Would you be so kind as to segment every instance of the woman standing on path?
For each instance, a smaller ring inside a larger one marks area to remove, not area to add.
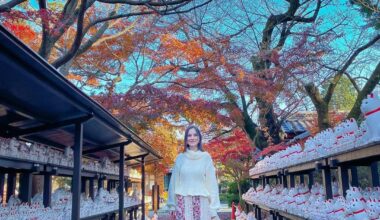
[[[179,154],[176,159],[171,178],[169,188],[168,206],[171,211],[170,215],[177,220],[218,220],[217,210],[220,205],[218,186],[216,178],[215,168],[211,156],[202,149],[202,138],[200,130],[195,126],[190,126],[185,130],[184,147],[184,152]]]

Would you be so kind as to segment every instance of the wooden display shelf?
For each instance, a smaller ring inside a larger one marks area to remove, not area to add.
[[[264,210],[268,212],[274,211],[275,210],[267,206],[263,205],[257,205],[261,208],[260,209]]]
[[[365,164],[369,164],[376,160],[380,160],[380,140],[363,146],[334,154],[321,158],[316,159],[311,161],[305,162],[299,164],[293,165],[279,169],[261,173],[257,174],[251,175],[251,179],[258,179],[264,176],[265,177],[276,176],[278,172],[281,172],[282,170],[286,170],[290,173],[300,173],[300,172],[312,170],[316,168],[316,163],[319,163],[323,166],[321,167],[329,165],[327,161],[335,160],[339,163],[350,163],[354,164],[356,163]]]
[[[21,170],[36,172],[42,171],[44,167],[45,163],[37,162],[30,160],[17,159],[17,158],[2,156],[1,154],[0,159],[0,166],[2,169]]]
[[[330,159],[335,159],[340,163],[345,163],[349,162],[352,163],[357,162],[366,163],[370,163],[374,160],[379,160],[380,158],[380,141],[379,141],[352,150],[335,155],[331,156]]]
[[[90,220],[99,219],[103,219],[103,218],[113,214],[117,214],[118,210],[119,209],[115,209],[115,210],[103,213],[96,214],[94,215],[81,218],[79,219],[84,220]],[[135,205],[127,207],[124,208],[124,211],[129,211],[137,208],[142,205],[140,203],[139,205]]]
[[[258,179],[262,177],[263,176],[268,177],[272,177],[277,176],[279,172],[282,172],[282,169],[277,169],[275,170],[274,170],[258,174],[253,175],[252,174],[251,179]]]
[[[322,166],[326,166],[327,164],[325,159],[316,159],[318,160],[313,160],[308,162],[302,163],[295,165],[291,166],[285,169],[290,173],[297,173],[305,171],[313,170],[316,169],[316,164],[321,164]]]
[[[337,153],[321,158],[276,170],[253,175],[250,177],[253,179],[264,179],[263,184],[268,182],[265,178],[273,176],[279,172],[282,174],[281,180],[284,187],[288,187],[288,181],[290,183],[289,187],[294,187],[295,181],[295,176],[300,175],[300,181],[303,181],[304,173],[309,175],[308,183],[309,189],[314,182],[313,173],[314,170],[321,171],[322,173],[323,184],[325,188],[326,199],[332,198],[332,180],[331,169],[338,169],[338,177],[341,183],[340,188],[343,192],[344,195],[350,184],[354,186],[359,186],[359,182],[356,167],[359,166],[371,166],[372,184],[374,186],[380,186],[378,166],[378,161],[380,161],[380,140],[360,147]],[[277,219],[305,220],[306,218],[285,212],[285,211],[273,209],[269,207],[252,203],[246,201],[246,204],[254,206],[261,210],[266,210],[278,217]],[[351,180],[349,180],[349,172],[351,172]]]
[[[284,217],[288,219],[295,220],[305,220],[307,219],[296,215],[295,215],[282,211],[278,210],[277,212],[276,210],[277,215]]]
[[[73,169],[72,167],[68,167],[51,164],[47,164],[45,169],[51,171],[56,174],[53,175],[73,176]],[[115,180],[119,180],[119,176],[117,175],[106,173],[94,171],[86,170],[82,169],[81,172],[81,176],[84,177],[93,178],[99,176],[105,176],[108,178],[106,179]]]
[[[10,170],[18,170],[28,172],[39,173],[48,172],[54,175],[73,176],[73,167],[67,167],[53,164],[34,161],[33,160],[21,159],[0,155],[0,165],[1,169],[5,170],[9,169]],[[119,180],[118,175],[82,169],[82,177],[95,177],[98,175],[105,176],[109,179],[114,180]]]
[[[248,205],[255,206],[262,210],[264,210],[268,212],[272,215],[274,215],[276,219],[282,219],[279,217],[281,217],[292,220],[306,220],[306,218],[292,214],[289,213],[284,211],[273,208],[260,204],[260,205],[253,203],[249,201],[244,200]]]

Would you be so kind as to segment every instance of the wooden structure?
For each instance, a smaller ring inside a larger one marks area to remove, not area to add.
[[[296,182],[296,178],[298,178],[299,182],[307,184],[310,190],[314,182],[314,177],[316,172],[320,172],[322,175],[323,185],[325,189],[326,200],[333,198],[332,187],[332,179],[331,170],[337,170],[337,180],[339,184],[340,191],[345,196],[349,185],[354,186],[359,186],[360,180],[358,179],[357,166],[367,166],[371,168],[371,179],[373,187],[380,186],[379,181],[379,176],[378,161],[380,161],[380,142],[375,142],[347,151],[338,153],[322,158],[290,166],[285,168],[257,174],[251,176],[253,187],[261,183],[264,187],[272,178],[277,183],[281,184],[285,187],[294,187]],[[255,211],[255,215],[258,220],[262,220],[262,212],[266,212],[272,215],[273,219],[284,219],[299,220],[304,218],[279,210],[265,206],[248,202],[246,202],[246,211]]]
[[[31,143],[41,143],[62,151],[67,147],[72,147],[74,154],[74,167],[63,167],[53,164],[24,160],[20,160],[10,157],[0,156],[0,191],[4,193],[4,177],[7,173],[7,199],[14,193],[16,184],[16,174],[20,174],[20,198],[26,202],[31,201],[32,175],[44,175],[43,204],[48,207],[51,201],[52,181],[52,175],[72,176],[72,220],[80,219],[80,194],[84,191],[88,181],[90,197],[94,197],[94,182],[98,181],[100,187],[105,179],[109,181],[109,188],[114,188],[125,185],[124,172],[125,166],[141,166],[144,174],[145,164],[160,160],[161,156],[126,125],[120,122],[101,106],[77,88],[65,78],[55,69],[1,26],[0,27],[0,137],[16,139]],[[119,166],[119,175],[110,175],[105,173],[86,171],[82,170],[82,158],[99,160],[103,157],[107,157]],[[119,219],[125,219],[123,187],[118,187],[119,197],[119,209],[111,213],[105,213],[92,217],[96,219],[101,217],[112,218],[117,214]],[[142,194],[144,199],[144,177],[142,183]],[[144,204],[141,207],[144,219]],[[129,211],[137,209],[135,207],[129,207]]]

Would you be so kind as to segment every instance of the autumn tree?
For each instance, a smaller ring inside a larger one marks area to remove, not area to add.
[[[281,141],[271,137],[269,129],[265,126],[261,129],[262,120],[256,118],[256,114],[260,107],[257,97],[272,103],[273,111],[276,115],[277,133],[282,122],[302,101],[296,91],[300,85],[286,86],[292,79],[291,74],[301,77],[312,73],[314,68],[312,64],[325,50],[314,43],[322,38],[307,41],[307,35],[299,33],[293,39],[294,47],[287,47],[280,52],[275,50],[259,55],[267,60],[276,64],[267,69],[253,70],[241,59],[251,52],[246,46],[235,43],[240,40],[239,36],[243,34],[252,27],[252,23],[245,24],[241,29],[222,34],[211,34],[202,24],[201,18],[208,12],[198,13],[199,19],[179,16],[178,20],[184,22],[184,26],[173,32],[159,37],[160,43],[157,49],[146,55],[156,62],[157,66],[149,71],[160,75],[169,72],[173,75],[170,80],[161,80],[161,83],[166,83],[167,88],[177,92],[182,91],[184,96],[190,90],[205,94],[202,98],[220,103],[219,112],[228,118],[233,123],[232,127],[239,126],[250,138],[254,142],[258,149],[262,149],[267,146],[266,138],[273,143]],[[287,106],[281,109],[277,99],[287,102]],[[272,81],[264,79],[263,75],[272,76]],[[307,29],[302,31],[307,33]],[[307,53],[307,58],[303,55]]]
[[[305,83],[305,90],[312,101],[318,114],[318,125],[320,130],[326,129],[332,125],[329,116],[331,102],[342,79],[348,79],[355,93],[351,95],[354,99],[354,103],[351,107],[347,116],[349,118],[353,117],[357,119],[360,115],[360,104],[365,97],[374,90],[380,79],[380,65],[379,61],[376,57],[376,45],[379,43],[380,35],[374,31],[372,26],[359,27],[355,35],[351,33],[351,34],[342,37],[349,37],[351,43],[347,45],[347,49],[341,51],[339,55],[331,53],[331,57],[328,53],[325,58],[319,63],[323,69],[320,70],[328,73],[325,77],[326,81],[319,82],[319,86],[315,81]],[[345,25],[351,30],[355,30],[355,23],[351,25]],[[321,85],[325,88],[323,95],[318,87]],[[347,10],[340,15],[347,15],[351,11]],[[367,71],[362,71],[363,69],[367,69],[366,65],[372,67]],[[364,72],[364,76],[360,73]]]
[[[242,181],[249,178],[249,169],[253,166],[254,162],[252,154],[252,149],[251,145],[250,140],[245,133],[240,129],[234,129],[233,131],[226,135],[221,136],[214,139],[207,143],[205,148],[211,155],[214,161],[219,164],[218,174],[230,177],[233,181],[237,183],[240,201],[242,201],[242,193],[241,185]]]
[[[212,0],[204,1],[190,1],[186,0],[166,1],[148,1],[132,0],[128,1],[108,0],[84,0],[80,1],[76,0],[63,3],[51,2],[44,0],[38,0],[38,10],[30,2],[23,0],[13,0],[0,6],[0,12],[5,22],[12,22],[27,21],[34,30],[39,30],[38,37],[40,44],[37,50],[40,55],[51,63],[54,67],[59,68],[63,74],[67,75],[72,62],[78,56],[84,53],[100,40],[105,37],[109,39],[109,35],[120,35],[124,30],[118,31],[114,29],[114,22],[122,22],[125,26],[121,29],[127,29],[133,25],[133,21],[138,21],[139,17],[145,15],[156,15],[161,16],[188,12],[194,9],[208,4]]]
[[[354,5],[354,6],[358,6],[359,10],[366,16],[368,24],[373,26],[377,29],[380,29],[380,6],[378,0],[376,3],[375,0],[350,0],[350,3]]]
[[[174,1],[159,0],[146,1],[134,0],[127,1],[101,0],[79,0],[61,2],[41,0],[37,1],[38,7],[30,2],[23,0],[12,0],[0,6],[0,21],[11,31],[50,63],[82,89],[91,88],[99,88],[105,81],[107,87],[112,89],[116,83],[120,82],[122,76],[125,72],[125,64],[136,49],[137,42],[148,40],[143,38],[143,33],[139,31],[139,27],[149,26],[149,23],[160,17],[173,14],[185,13],[208,4],[211,0],[199,1],[178,0]]]

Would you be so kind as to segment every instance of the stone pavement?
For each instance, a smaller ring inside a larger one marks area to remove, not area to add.
[[[226,204],[221,204],[221,207],[218,213],[220,220],[229,220],[231,215],[231,208]],[[159,220],[169,220],[169,215],[168,211],[162,209],[158,211]]]

